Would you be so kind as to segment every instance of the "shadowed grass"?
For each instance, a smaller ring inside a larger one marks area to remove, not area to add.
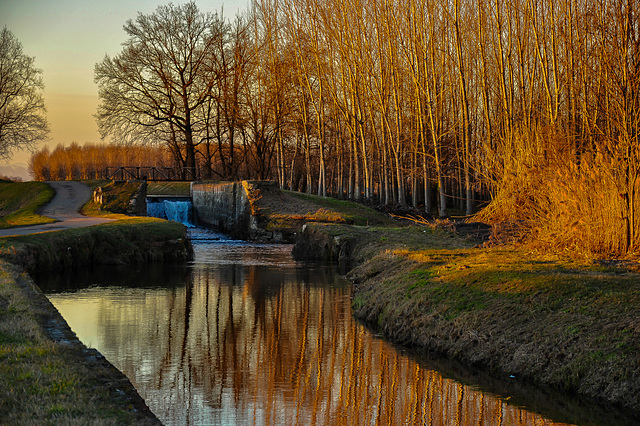
[[[190,190],[191,182],[149,182],[147,190],[147,195],[182,196],[186,197],[190,196]]]
[[[408,240],[405,247],[367,253],[371,257],[350,273],[357,284],[353,301],[354,315],[378,327],[388,337],[401,343],[437,352],[473,365],[478,365],[500,374],[505,374],[589,396],[638,410],[640,405],[635,395],[640,394],[640,372],[637,367],[637,355],[640,351],[640,328],[636,325],[640,314],[640,274],[621,267],[604,268],[591,262],[510,247],[488,249],[466,248],[464,240],[454,238],[447,250],[437,242],[429,249]],[[388,238],[382,229],[369,239]]]
[[[308,223],[293,249],[293,256],[299,260],[320,258],[337,260],[346,258],[354,264],[360,264],[383,252],[406,249],[416,250],[433,248],[450,249],[470,248],[479,243],[477,240],[460,238],[443,229],[434,227],[404,226],[355,226],[343,224],[332,224]]]
[[[50,223],[55,222],[55,220],[44,216],[38,215],[36,211],[49,202],[55,196],[55,192],[48,184],[41,182],[17,182],[17,183],[2,181],[0,184],[0,229],[20,226]]]
[[[0,257],[24,266],[28,271],[57,269],[82,264],[126,264],[156,260],[161,261],[184,261],[190,259],[190,247],[186,239],[186,228],[181,224],[154,218],[140,217],[133,217],[105,224],[82,228],[78,228],[61,231],[0,238]]]
[[[29,278],[19,273],[16,268],[0,261],[0,363],[1,367],[0,382],[0,424],[158,424],[151,419],[132,409],[126,401],[118,397],[118,383],[111,384],[102,377],[103,369],[97,364],[91,365],[70,346],[57,344],[48,338],[40,322],[40,316],[46,315],[46,298],[41,295],[40,303],[34,303],[33,288]]]
[[[19,269],[0,260],[0,370],[0,424],[155,424],[159,423],[148,411],[127,379],[103,358],[90,352],[74,338],[63,344],[56,343],[47,336],[45,327],[50,327],[58,314],[25,273],[21,274]],[[143,217],[132,218],[109,213],[109,216],[122,219],[113,223],[46,233],[0,238],[0,256],[32,272],[92,263],[121,264],[155,260],[164,261],[184,261],[190,259],[192,255],[183,224]],[[134,185],[95,181],[91,183],[94,188],[101,185],[114,187],[113,195],[114,206],[127,206],[130,192]],[[58,334],[64,322],[61,318],[55,327]],[[107,214],[94,208],[94,213]]]
[[[140,186],[140,182],[109,181],[107,180],[92,180],[88,181],[82,181],[94,191],[99,187],[102,189],[107,201],[102,205],[93,201],[93,199],[89,200],[81,209],[81,214],[89,216],[104,217],[116,219],[123,219],[128,207],[131,199]]]

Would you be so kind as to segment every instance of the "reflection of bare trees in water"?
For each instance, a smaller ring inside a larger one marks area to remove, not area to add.
[[[315,269],[306,272],[258,267],[230,267],[217,269],[195,269],[187,285],[176,289],[136,292],[100,311],[100,327],[109,327],[106,353],[115,354],[112,361],[128,375],[152,409],[164,423],[315,424],[466,424],[492,425],[553,424],[537,415],[507,405],[498,399],[442,377],[439,373],[424,368],[383,341],[374,338],[351,318],[349,296],[334,274]]]

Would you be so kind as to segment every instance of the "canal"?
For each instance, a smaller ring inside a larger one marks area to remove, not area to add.
[[[632,424],[623,415],[518,383],[516,378],[494,379],[443,360],[424,358],[393,346],[353,319],[350,304],[351,287],[334,265],[299,263],[290,258],[291,246],[253,244],[232,240],[209,230],[191,229],[195,259],[189,266],[95,267],[39,277],[37,282],[83,343],[100,351],[109,361],[126,374],[157,417],[166,425],[406,425],[410,424],[471,425]]]

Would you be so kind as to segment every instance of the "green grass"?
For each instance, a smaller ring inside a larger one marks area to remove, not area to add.
[[[395,223],[391,218],[370,208],[356,203],[280,189],[274,182],[243,181],[242,184],[246,192],[251,208],[251,214],[256,217],[259,227],[274,234],[280,233],[288,239],[294,239],[305,223],[327,223],[361,225],[390,225]]]
[[[74,266],[80,264],[125,264],[155,260],[162,261],[184,261],[189,259],[188,247],[185,243],[185,227],[181,224],[160,219],[144,217],[132,217],[105,224],[61,231],[0,238],[0,258],[23,265],[28,271],[47,270]]]
[[[38,215],[36,212],[53,198],[55,192],[48,184],[41,182],[19,182],[15,183],[3,181],[0,184],[0,229],[21,226],[48,223],[54,222],[55,220],[44,216]]]
[[[339,214],[343,222],[361,226],[372,225],[386,225],[397,224],[393,220],[371,208],[360,204],[348,201],[335,199],[330,197],[323,197],[315,195],[291,191],[282,191],[294,197],[314,204],[332,212]],[[332,222],[336,220],[325,220],[328,222]]]
[[[131,199],[140,186],[140,182],[109,181],[101,180],[83,181],[94,191],[99,187],[101,188],[106,197],[106,202],[101,205],[91,200],[81,208],[82,214],[90,216],[121,218],[118,216],[113,216],[113,214],[126,214]]]
[[[514,303],[534,311],[581,315],[595,318],[605,315],[631,320],[629,313],[640,314],[640,274],[619,269],[603,272],[601,268],[592,264],[571,259],[528,252],[524,249],[508,248],[493,249],[462,249],[392,250],[391,255],[409,260],[412,267],[399,274],[398,279],[410,282],[406,290],[410,292],[420,291],[428,301],[428,305],[434,306],[441,301],[447,301],[447,310],[458,313],[484,309],[489,300],[495,310],[501,310]]]
[[[190,182],[149,182],[147,189],[147,195],[154,195],[177,196],[190,196]]]
[[[56,344],[48,338],[39,322],[39,316],[47,314],[45,301],[34,302],[33,290],[28,290],[28,277],[21,276],[16,268],[0,261],[0,366],[0,423],[7,424],[122,424],[151,423],[148,419],[131,410],[126,401],[118,400],[117,393],[103,378],[109,375],[99,366],[88,366],[78,352],[69,347]]]
[[[0,261],[0,371],[0,424],[158,424],[140,411],[132,410],[131,402],[123,398],[122,389],[128,389],[123,377],[106,361],[87,360],[78,346],[58,345],[48,338],[39,321],[55,309],[42,301],[47,299],[29,289],[29,278],[16,267]],[[80,264],[122,264],[153,261],[186,261],[191,256],[183,225],[153,218],[139,217],[131,218],[106,212],[91,203],[83,210],[85,214],[108,215],[121,220],[97,226],[21,236],[0,238],[0,257],[23,267],[30,272],[74,266]],[[46,184],[25,185],[0,183],[0,206],[6,211],[25,209],[25,205],[33,211],[53,197],[53,190]],[[110,203],[103,207],[118,211],[126,207],[137,185],[102,181],[86,182],[94,189],[99,186],[105,188],[111,197]],[[38,198],[49,189],[51,196]],[[35,199],[39,202],[24,203]]]
[[[589,261],[536,252],[523,247],[471,248],[470,241],[436,231],[423,233],[424,240],[420,241],[415,230],[377,228],[357,236],[354,256],[360,265],[350,275],[358,284],[354,292],[353,305],[355,315],[383,331],[389,338],[488,368],[501,374],[510,374],[539,383],[606,399],[615,394],[615,403],[638,409],[638,402],[629,395],[640,390],[640,372],[637,367],[637,355],[640,351],[640,329],[635,325],[640,317],[640,273],[617,267],[603,268]],[[336,235],[336,227],[326,226]]]
[[[354,264],[360,264],[383,252],[397,250],[454,249],[470,248],[478,244],[477,240],[460,238],[443,229],[414,226],[398,226],[397,221],[395,226],[388,225],[376,226],[355,226],[344,224],[308,224],[305,233],[310,234],[309,240],[312,246],[317,246],[333,247],[337,244],[342,247],[348,247],[350,253],[350,261]],[[294,256],[303,259],[307,258],[304,252],[306,248],[306,238],[298,241],[294,250]],[[334,253],[326,253],[321,257],[337,259]]]
[[[125,217],[122,219],[114,222],[88,227],[68,229],[60,232],[52,232],[7,237],[0,239],[0,250],[6,251],[13,247],[21,247],[27,245],[52,244],[55,246],[63,246],[67,240],[79,240],[92,234],[96,234],[96,238],[106,238],[110,235],[127,234],[139,234],[136,238],[148,239],[161,238],[166,238],[171,239],[184,237],[184,225],[178,223],[150,217]],[[58,240],[63,241],[58,244]]]

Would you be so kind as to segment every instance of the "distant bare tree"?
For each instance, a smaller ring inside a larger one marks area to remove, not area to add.
[[[33,149],[37,143],[46,139],[49,131],[44,100],[42,94],[44,87],[41,76],[42,71],[34,67],[34,58],[24,54],[20,43],[6,27],[0,31],[0,159],[8,159],[15,149]]]

